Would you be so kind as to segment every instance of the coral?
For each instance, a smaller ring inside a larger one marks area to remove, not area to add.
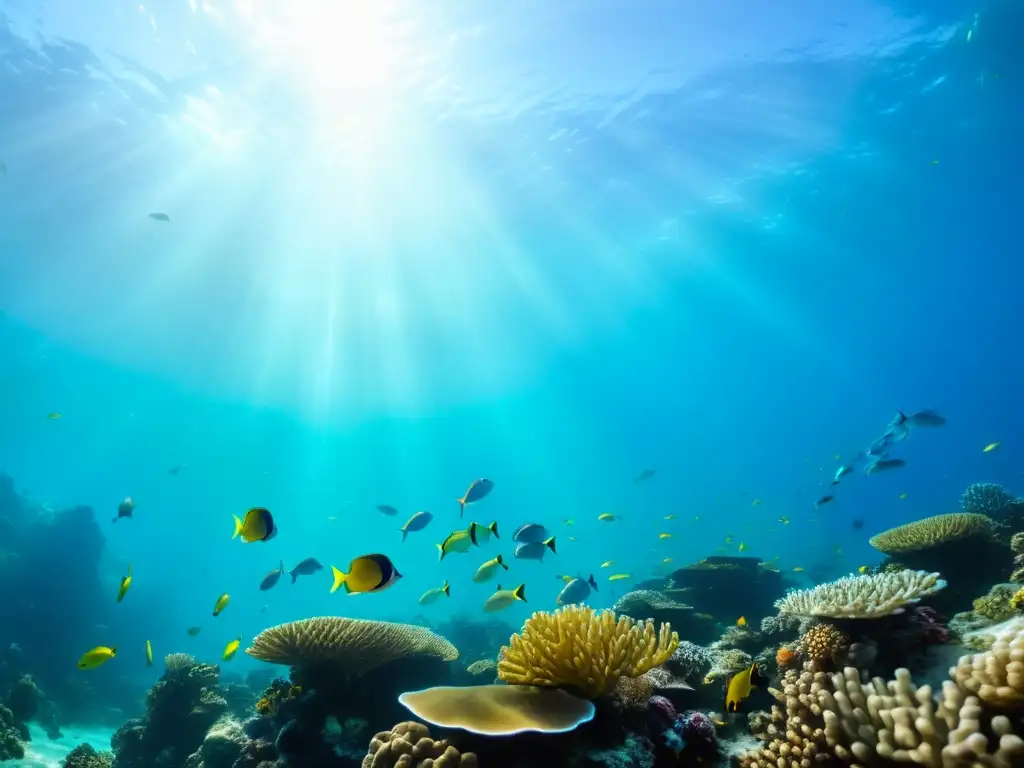
[[[508,647],[502,647],[498,676],[507,683],[549,686],[571,686],[581,689],[586,697],[596,697],[610,691],[621,676],[635,677],[667,661],[679,646],[678,635],[665,623],[657,634],[651,622],[635,622],[628,617],[618,617],[610,610],[596,612],[587,606],[571,605],[552,612],[536,612],[526,621],[521,633],[511,636]]]
[[[673,674],[666,664],[653,668],[640,677],[644,678],[650,682],[655,692],[659,692],[666,694],[673,692],[688,691],[694,690],[693,687],[686,682],[685,678]]]
[[[1016,611],[1016,607],[1011,601],[1016,591],[1015,585],[1010,584],[999,584],[992,587],[987,595],[975,599],[972,606],[975,613],[995,623],[1004,621],[1012,617]]]
[[[700,681],[713,666],[715,654],[711,650],[688,641],[682,641],[665,664],[673,673],[694,684]]]
[[[787,668],[796,663],[799,657],[799,652],[786,645],[782,645],[777,649],[775,658],[778,669],[785,671]]]
[[[651,741],[639,734],[629,733],[623,742],[613,748],[601,748],[588,750],[564,764],[569,768],[654,768],[654,751]],[[542,764],[544,768],[557,764]]]
[[[532,731],[543,733],[560,733],[570,731],[594,718],[595,706],[586,699],[579,698],[561,689],[522,685],[497,685],[455,687],[443,686],[402,694],[398,700],[416,716],[431,724],[447,728],[456,728],[488,736],[500,736]]]
[[[993,532],[992,520],[983,514],[961,513],[954,513],[929,517],[887,530],[872,537],[869,541],[871,546],[886,554],[894,554],[919,551],[954,542],[973,536],[991,536]]]
[[[342,617],[317,617],[284,624],[262,630],[245,653],[261,661],[292,666],[329,666],[349,678],[361,676],[374,669],[395,660],[417,656],[429,656],[449,661],[459,658],[457,649],[444,638],[423,627],[389,622],[354,619]]]
[[[848,651],[851,639],[835,626],[822,623],[810,627],[799,640],[801,652],[807,659],[821,663],[831,662],[839,658]]]
[[[12,713],[7,707],[0,705],[0,761],[23,758],[25,753],[22,733],[18,726]]]
[[[961,657],[952,672],[953,678],[960,687],[979,698],[985,704],[1002,709],[1016,709],[1024,712],[1024,618],[1010,621],[996,632],[991,648],[986,652]]]
[[[613,694],[625,707],[633,709],[644,709],[654,692],[653,680],[645,674],[637,677],[622,677],[616,683]]]
[[[1015,499],[1003,486],[993,483],[974,483],[965,490],[961,497],[961,507],[965,512],[980,515],[985,515],[994,519],[999,519],[1004,516],[1009,507],[1014,503]]]
[[[736,672],[749,668],[753,662],[753,658],[748,654],[737,649],[729,649],[722,651],[714,652],[712,658],[713,662],[711,668],[702,681],[707,684],[721,678],[726,677]]]
[[[467,672],[472,675],[482,675],[497,669],[497,663],[492,659],[484,659],[471,663],[467,668]]]
[[[717,736],[714,724],[710,718],[702,712],[695,711],[686,714],[680,718],[682,736],[685,743],[690,746],[699,744],[711,745],[715,743]]]
[[[245,734],[240,723],[230,718],[226,718],[216,722],[206,735],[198,751],[194,757],[199,757],[198,761],[189,760],[189,764],[197,768],[231,768],[241,755],[249,739]]]
[[[655,695],[648,698],[646,705],[648,714],[652,720],[663,728],[671,726],[676,722],[678,715],[674,705],[670,700],[662,696]]]
[[[777,615],[764,617],[760,624],[760,631],[762,635],[767,635],[795,633],[800,632],[801,617],[793,615]]]
[[[1024,606],[1024,587],[1023,587],[1016,590],[1010,599],[1010,604],[1016,612],[1023,610],[1022,606]]]
[[[6,701],[6,705],[13,715],[15,720],[19,722],[27,722],[35,717],[39,710],[42,697],[41,692],[30,675],[23,675],[12,687]]]
[[[66,757],[63,764],[65,768],[110,768],[112,759],[112,753],[108,752],[97,752],[89,743],[83,743],[73,748]]]
[[[715,635],[715,628],[713,619],[700,617],[693,607],[677,600],[657,590],[637,589],[622,596],[613,604],[612,611],[618,616],[627,616],[639,621],[648,620],[652,622],[656,630],[666,623],[672,626],[675,630],[699,641],[710,641]]]
[[[764,640],[761,633],[752,631],[747,627],[742,627],[734,625],[730,625],[723,634],[720,639],[714,642],[710,646],[712,650],[722,650],[730,648],[737,648],[751,653],[764,645]]]
[[[367,755],[363,759],[362,768],[476,768],[477,761],[474,753],[460,753],[445,740],[433,740],[427,727],[418,723],[406,722],[394,726],[390,732],[385,731],[376,734],[370,743]]]
[[[897,573],[886,573],[846,577],[808,589],[792,591],[775,603],[780,614],[836,618],[872,619],[904,612],[907,607],[944,588],[946,583],[936,573],[904,570]]]
[[[676,570],[671,575],[665,595],[693,606],[698,614],[709,614],[729,625],[742,615],[755,626],[764,617],[773,613],[772,604],[783,592],[782,576],[777,568],[754,557],[734,556],[714,556]],[[673,621],[673,626],[682,634],[698,642],[709,642],[712,638],[705,638],[694,633],[688,625],[676,625]]]

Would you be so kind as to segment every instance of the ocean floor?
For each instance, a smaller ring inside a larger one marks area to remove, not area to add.
[[[30,724],[31,742],[26,745],[26,755],[24,759],[5,762],[3,768],[59,768],[70,751],[80,743],[87,742],[99,751],[109,751],[111,738],[113,731],[109,729],[90,727],[86,728],[69,725],[62,727],[63,738],[50,740],[43,729],[35,724]]]

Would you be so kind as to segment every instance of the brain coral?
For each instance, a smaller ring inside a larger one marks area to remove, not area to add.
[[[893,554],[919,551],[974,536],[982,536],[991,535],[993,529],[991,519],[985,515],[966,513],[952,513],[925,518],[914,522],[887,530],[872,537],[869,542],[871,546],[886,554]]]
[[[445,740],[433,740],[426,726],[413,722],[399,723],[389,732],[381,732],[376,734],[371,741],[368,752],[362,762],[362,768],[477,768],[477,759],[473,753],[461,753]]]
[[[498,669],[499,678],[508,683],[545,686],[570,686],[580,689],[586,697],[596,697],[611,691],[620,677],[636,677],[667,661],[679,645],[678,635],[665,622],[658,633],[649,621],[636,622],[627,616],[617,617],[611,609],[597,612],[587,606],[570,605],[553,612],[536,612],[526,621],[521,634],[512,635],[509,646],[502,648]]]
[[[807,589],[792,591],[775,603],[781,615],[788,615],[856,619],[871,619],[901,613],[910,605],[944,588],[946,584],[937,573],[904,570],[897,572],[843,577],[835,581]]]
[[[317,617],[284,624],[266,629],[255,638],[246,653],[254,658],[271,663],[293,666],[331,665],[348,677],[357,677],[394,660],[414,656],[429,656],[448,661],[456,660],[459,651],[447,640],[423,627],[382,621],[363,620],[340,617]]]

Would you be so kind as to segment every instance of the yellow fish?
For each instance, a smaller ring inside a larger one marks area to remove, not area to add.
[[[782,524],[787,525],[791,522],[789,518],[785,516],[783,516],[777,519]]]
[[[150,640],[146,640],[145,645],[145,649],[147,666],[153,666],[153,659],[152,646]]]
[[[570,519],[567,519],[563,521],[564,526],[565,525],[570,526],[574,525],[574,520]]]
[[[662,562],[666,564],[673,562],[673,558],[669,557],[665,558],[664,558]]]
[[[127,573],[121,580],[116,602],[120,603],[123,599],[131,585],[132,581],[132,567],[130,561],[128,565]]]
[[[564,583],[567,584],[574,580],[577,577],[570,575],[559,575],[555,577]]]
[[[870,567],[866,565],[863,565],[858,568],[858,572],[861,574],[865,574],[869,572],[870,568]]]
[[[900,499],[904,499],[907,498],[908,494],[906,493],[901,493],[898,498]]]
[[[604,568],[609,567],[613,565],[614,561],[606,561],[599,567]]]
[[[749,696],[753,688],[763,685],[765,681],[756,663],[753,663],[750,668],[736,674],[727,682],[725,701],[725,708],[727,712],[732,713],[738,712],[742,704]]]
[[[508,567],[503,561],[502,557],[500,554],[481,565],[477,570],[472,579],[474,583],[484,583],[494,577],[499,567],[507,571]]]
[[[672,520],[676,519],[677,515],[673,514],[665,515],[663,519],[668,520]]]
[[[61,414],[58,412],[52,412],[47,415],[47,418],[51,420],[57,420],[61,418]]]
[[[241,642],[241,637],[238,637],[227,644],[222,655],[222,661],[229,661],[236,654]]]
[[[799,573],[804,571],[805,569],[802,567],[793,567],[793,572],[795,572]]]
[[[217,600],[213,612],[213,616],[218,616],[228,605],[230,598],[229,593],[222,593]]]
[[[731,535],[727,535],[724,540],[726,545],[731,545],[733,542],[733,538]]]
[[[618,519],[618,516],[611,513],[603,513],[598,516],[598,520],[608,522]]]
[[[659,535],[659,539],[663,540],[673,538],[673,534],[669,533],[660,533]]]
[[[258,541],[267,541],[273,538],[277,532],[273,517],[268,509],[260,507],[256,507],[248,510],[243,518],[234,515],[235,529],[232,539],[241,537],[243,542],[250,543]]]
[[[382,554],[371,554],[355,558],[350,562],[348,574],[333,566],[334,582],[330,592],[334,592],[343,585],[349,594],[356,594],[382,591],[394,585],[402,576],[389,558]]]
[[[744,616],[740,616],[742,617],[739,617],[736,623],[737,628],[738,627],[746,627],[747,625],[747,621]]]
[[[987,453],[992,451],[1000,447],[1000,442],[992,442],[984,447],[982,452]]]
[[[476,529],[472,527],[466,530],[456,531],[450,534],[442,543],[437,545],[439,552],[439,560],[443,560],[446,555],[450,553],[464,553],[468,552],[471,546],[479,546],[476,537]]]
[[[624,573],[618,573],[620,574],[615,574],[609,577],[609,581],[614,581],[626,579],[630,578],[632,574]]]
[[[495,612],[503,610],[511,606],[518,601],[526,602],[525,595],[525,584],[522,584],[511,590],[502,590],[501,585],[497,585],[497,589],[486,601],[483,608],[484,612]]]
[[[753,500],[752,499],[751,505],[756,506],[761,505],[762,501],[758,498]]]
[[[429,589],[422,594],[419,599],[419,604],[424,605],[431,604],[442,596],[450,597],[450,589],[449,582],[445,580],[442,586]]]
[[[746,547],[745,543],[741,542],[738,547],[738,551],[741,552],[745,551],[747,547]]]
[[[117,648],[115,647],[98,646],[87,652],[80,658],[76,665],[79,670],[89,670],[94,669],[100,666],[116,656]]]

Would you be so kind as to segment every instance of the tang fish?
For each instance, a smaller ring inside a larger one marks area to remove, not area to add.
[[[334,582],[330,592],[334,592],[343,585],[349,594],[356,594],[382,591],[394,585],[402,576],[389,558],[382,554],[370,554],[352,559],[347,574],[333,566]]]
[[[312,575],[322,570],[323,566],[316,558],[308,557],[301,561],[290,573],[293,585],[297,580],[298,576],[303,575]]]
[[[442,586],[433,588],[426,591],[419,597],[419,604],[426,605],[433,603],[443,595],[450,598],[450,590],[449,583],[446,579]]]
[[[474,575],[472,580],[476,583],[482,583],[490,580],[496,573],[499,567],[507,571],[508,567],[503,561],[501,554],[486,562],[479,567]]]
[[[151,641],[146,639],[145,644],[145,651],[147,666],[153,666],[153,655]]]
[[[268,590],[274,587],[284,572],[283,561],[281,561],[278,569],[273,570],[266,574],[260,583],[259,588],[262,592]]]
[[[496,538],[500,538],[498,531],[497,522],[495,521],[488,526],[484,526],[475,522],[471,523],[470,528],[474,533],[475,538],[479,542],[485,542],[489,540],[492,535]]]
[[[228,605],[230,598],[229,593],[223,593],[218,598],[215,604],[213,612],[213,616],[218,616]]]
[[[229,661],[236,653],[239,648],[241,641],[241,637],[238,637],[227,644],[222,654],[222,661]]]
[[[408,533],[422,530],[433,520],[433,516],[430,512],[424,511],[418,511],[410,517],[400,529],[402,533],[402,541],[404,542]]]
[[[548,549],[556,554],[555,537],[551,537],[542,542],[522,542],[517,545],[514,556],[518,559],[534,560],[543,561],[544,555]]]
[[[497,585],[497,589],[486,601],[483,608],[484,612],[495,612],[500,611],[512,606],[515,602],[519,601],[526,602],[525,593],[525,584],[522,584],[511,590],[502,590],[501,585]]]
[[[77,663],[77,668],[81,670],[89,670],[94,669],[100,666],[116,656],[117,651],[116,647],[98,646],[83,654]]]
[[[116,602],[120,603],[122,601],[130,587],[132,582],[132,567],[130,561],[128,565],[127,573],[121,580]]]
[[[556,601],[557,605],[568,605],[582,602],[589,596],[591,589],[598,591],[598,586],[592,573],[588,579],[575,578],[568,583],[557,596]]]
[[[153,212],[148,214],[149,217],[155,220],[163,222],[169,222],[170,220],[169,216],[165,213],[161,212]]]
[[[383,514],[389,516],[395,516],[398,514],[398,510],[394,507],[390,505],[377,505],[376,509]]]
[[[513,541],[520,543],[533,543],[542,542],[551,537],[551,532],[542,525],[535,523],[526,523],[517,528],[513,534]]]
[[[132,497],[127,497],[118,505],[117,516],[111,521],[116,523],[121,518],[130,518],[131,520],[135,506]]]
[[[437,545],[440,553],[439,560],[443,560],[446,555],[450,553],[464,553],[468,552],[471,546],[478,546],[473,529],[452,532],[442,543]]]
[[[463,497],[457,500],[460,506],[460,517],[462,517],[466,505],[474,503],[484,498],[493,490],[494,482],[483,477],[472,482]]]
[[[930,409],[918,412],[908,417],[899,410],[892,424],[899,426],[903,426],[909,428],[932,427],[940,427],[946,425],[946,419],[935,411]]]
[[[243,518],[234,515],[235,527],[233,538],[241,537],[244,542],[249,543],[260,541],[267,541],[273,538],[277,532],[273,517],[268,509],[260,507],[255,507],[248,510]]]
[[[758,666],[755,662],[747,669],[735,674],[728,682],[726,687],[725,706],[726,712],[733,713],[738,712],[742,704],[749,696],[753,688],[760,686],[767,682],[762,676]]]
[[[879,458],[871,463],[866,469],[866,474],[871,475],[886,471],[903,467],[906,465],[906,461],[902,459]]]

